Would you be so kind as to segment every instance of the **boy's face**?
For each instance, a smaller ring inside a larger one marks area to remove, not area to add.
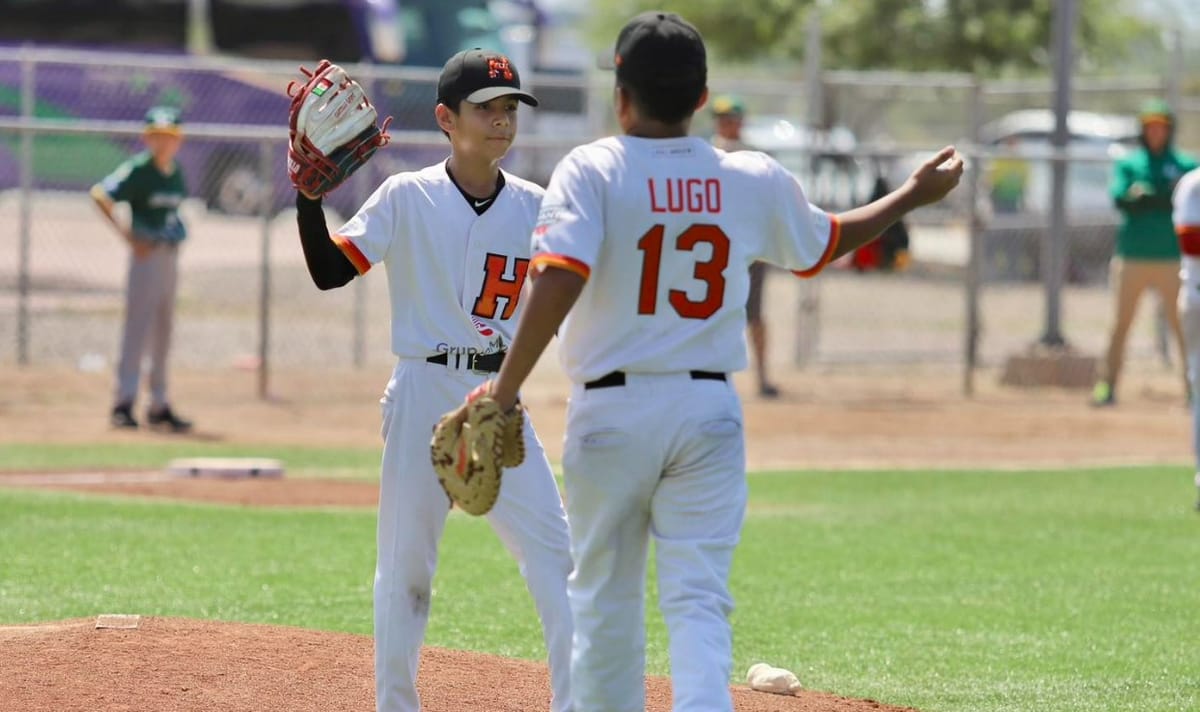
[[[144,133],[143,140],[148,150],[157,161],[168,161],[174,159],[181,145],[182,137],[174,134],[159,132]]]
[[[1150,151],[1157,153],[1163,151],[1167,144],[1170,132],[1169,125],[1164,122],[1155,121],[1146,123],[1143,128],[1144,135],[1146,144]]]
[[[741,114],[733,113],[721,114],[716,117],[715,124],[718,135],[727,140],[740,140],[743,118]]]
[[[438,117],[443,129],[448,133],[455,152],[464,156],[497,161],[505,156],[516,136],[518,124],[518,99],[514,96],[503,96],[478,105],[465,101],[461,102],[458,113],[451,112],[443,105],[439,107]]]

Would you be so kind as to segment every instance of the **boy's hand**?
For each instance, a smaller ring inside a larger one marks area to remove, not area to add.
[[[152,252],[154,247],[152,243],[138,238],[130,231],[126,231],[125,237],[133,252],[136,259],[144,259]]]
[[[925,205],[938,202],[957,186],[963,174],[964,162],[953,146],[947,146],[917,168],[909,177],[902,188],[907,198],[906,204],[910,210]]]
[[[1153,195],[1154,191],[1153,186],[1144,182],[1138,181],[1131,184],[1127,192],[1127,197],[1135,200],[1145,196]]]

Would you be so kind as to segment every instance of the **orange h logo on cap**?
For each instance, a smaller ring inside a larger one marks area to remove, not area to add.
[[[489,78],[496,78],[503,75],[504,79],[509,81],[513,80],[513,73],[510,67],[508,59],[504,57],[493,57],[488,58]]]

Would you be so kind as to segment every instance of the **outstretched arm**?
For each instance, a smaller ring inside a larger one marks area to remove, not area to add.
[[[321,200],[310,198],[297,191],[297,220],[301,243],[308,270],[313,281],[320,290],[329,290],[343,286],[351,281],[358,273],[357,269],[330,237],[325,221]]]
[[[947,146],[915,170],[899,188],[868,204],[836,215],[840,227],[840,237],[832,259],[848,254],[879,237],[886,229],[916,208],[941,200],[957,185],[963,173],[964,165],[962,157],[957,154],[953,146]]]
[[[516,403],[518,391],[581,293],[586,282],[584,277],[570,270],[547,266],[532,282],[519,319],[517,329],[500,371],[490,390],[491,395],[505,411]]]

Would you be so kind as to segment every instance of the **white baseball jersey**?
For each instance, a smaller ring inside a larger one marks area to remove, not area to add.
[[[504,349],[515,331],[517,304],[529,263],[528,233],[534,226],[543,191],[540,186],[504,172],[505,184],[483,215],[477,215],[451,179],[444,162],[416,171],[393,175],[382,184],[353,217],[332,236],[334,240],[362,275],[375,263],[386,263],[392,312],[392,349],[397,357],[423,359],[443,351],[451,357],[472,353],[491,353]]]
[[[1181,288],[1189,304],[1200,304],[1200,169],[1195,169],[1184,175],[1177,185],[1173,197],[1173,221],[1179,240],[1182,255],[1181,268]]]
[[[663,373],[695,370],[730,372],[745,368],[745,305],[749,288],[748,266],[758,259],[810,276],[815,274],[830,260],[839,238],[836,218],[809,204],[798,181],[774,159],[753,151],[730,153],[714,148],[703,138],[653,139],[621,136],[602,139],[572,151],[554,170],[533,235],[533,269],[549,264],[575,271],[590,279],[560,330],[560,356],[564,370],[575,383],[589,382],[615,370],[637,373]]]

